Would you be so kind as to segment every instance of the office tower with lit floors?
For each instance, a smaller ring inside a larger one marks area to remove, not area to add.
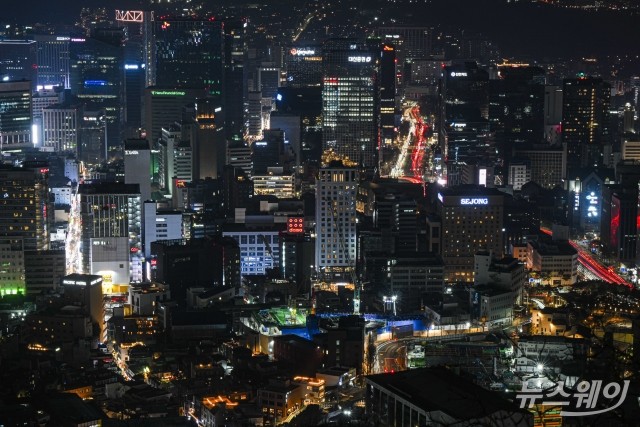
[[[582,75],[573,79],[565,79],[563,86],[562,121],[562,141],[567,144],[567,152],[568,170],[573,171],[579,168],[598,166],[603,166],[603,147],[610,142],[610,123],[609,112],[611,96],[611,85],[600,78],[588,77]]]
[[[27,81],[4,81],[0,83],[0,152],[19,150],[26,148],[32,147],[32,105],[31,82]]]
[[[138,282],[142,280],[141,204],[139,186],[135,184],[109,183],[79,184],[77,196],[72,205],[72,213],[74,220],[69,226],[69,235],[67,247],[67,261],[71,271],[86,274],[97,274],[103,277],[105,288],[126,285],[130,282]]]
[[[351,282],[355,268],[357,243],[356,234],[356,196],[358,181],[358,172],[356,168],[345,167],[339,162],[333,162],[327,167],[321,168],[316,185],[316,239],[315,264],[318,275],[323,279],[329,281]]]
[[[477,66],[474,61],[461,64],[444,67],[443,81],[441,93],[442,117],[440,121],[440,144],[447,156],[447,161],[453,164],[481,158],[488,156],[490,151],[488,142],[489,126],[488,114],[489,110],[489,93],[488,89],[489,79],[488,73]],[[456,185],[455,181],[449,180],[449,185]]]
[[[504,208],[504,194],[498,190],[472,185],[462,185],[443,190],[438,195],[437,209],[441,220],[441,253],[445,266],[445,280],[449,282],[473,282],[474,256],[479,250],[491,250],[497,259],[502,258],[505,234],[503,222]]]
[[[348,39],[332,39],[325,43],[323,50],[323,84],[322,88],[323,116],[323,151],[332,150],[340,158],[347,162],[369,170],[377,169],[378,131],[378,68],[379,46]]]

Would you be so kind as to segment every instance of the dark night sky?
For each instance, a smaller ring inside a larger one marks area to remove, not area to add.
[[[415,14],[424,24],[448,24],[482,32],[494,40],[506,55],[530,54],[536,56],[601,55],[615,53],[630,53],[637,54],[640,50],[640,16],[626,13],[598,12],[588,12],[555,8],[539,4],[522,3],[507,5],[501,0],[436,0],[430,5],[419,10]],[[84,6],[106,6],[112,10],[118,8],[139,8],[139,0],[21,0],[11,2],[12,6],[4,8],[0,20],[27,23],[42,21],[71,23],[77,20],[80,8]],[[19,4],[19,8],[12,5]]]

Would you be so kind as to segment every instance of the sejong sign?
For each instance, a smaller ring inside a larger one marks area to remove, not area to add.
[[[460,201],[460,205],[487,205],[489,204],[488,199],[489,198],[462,198]]]

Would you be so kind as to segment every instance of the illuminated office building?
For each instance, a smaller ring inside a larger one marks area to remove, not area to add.
[[[43,109],[43,146],[51,149],[56,152],[68,151],[76,155],[77,152],[79,129],[82,123],[83,112],[80,106],[67,104],[57,104]]]
[[[32,146],[32,104],[31,83],[28,81],[8,81],[4,82],[0,82],[0,152],[28,148]]]
[[[122,141],[122,119],[124,114],[123,67],[123,46],[124,34],[121,28],[95,29],[90,38],[72,38],[70,44],[70,85],[72,94],[76,96],[85,104],[85,108],[89,111],[103,111],[106,124],[107,149],[119,147]]]
[[[76,218],[80,220],[76,230],[78,235],[74,238],[74,228],[70,224],[71,245],[67,245],[67,260],[79,257],[77,264],[83,274],[97,274],[102,276],[106,287],[142,281],[141,203],[139,186],[135,184],[107,183],[95,183],[93,184],[79,184],[78,194],[74,204]]]
[[[70,88],[69,75],[69,52],[70,36],[44,35],[35,35],[34,38],[36,42],[37,52],[37,84],[44,86],[48,85],[61,86],[66,89]]]
[[[565,79],[563,84],[562,113],[562,141],[567,144],[567,155],[568,169],[573,170],[584,167],[599,166],[603,165],[603,146],[609,142],[609,112],[611,93],[610,84],[599,78],[581,76],[575,79]]]
[[[355,268],[356,254],[356,196],[358,176],[357,170],[353,168],[347,168],[339,163],[334,163],[327,167],[321,169],[316,184],[316,235],[315,264],[318,274],[327,280],[334,280],[351,281],[351,272]]]
[[[17,294],[19,293],[24,295],[26,291],[25,276],[25,263],[24,256],[23,239],[18,237],[12,238],[4,237],[0,239],[0,262],[2,267],[0,270],[0,296]]]
[[[378,57],[376,48],[361,42],[345,39],[329,40],[324,47],[324,64],[322,95],[323,107],[323,151],[332,150],[340,156],[346,158],[364,168],[375,168],[377,164],[378,137],[377,132],[378,115],[377,110],[378,98],[377,79]]]
[[[441,220],[441,253],[445,266],[445,280],[452,282],[473,282],[474,260],[474,255],[481,250],[491,250],[495,258],[501,258],[503,253],[504,230],[503,226],[504,194],[497,190],[473,185],[464,185],[443,190],[438,195],[439,202],[437,207]]]
[[[19,168],[4,166],[0,168],[0,195],[2,202],[0,206],[0,235],[9,238],[23,238],[24,250],[45,250],[49,248],[48,225],[48,216],[51,212],[47,182],[48,168]]]

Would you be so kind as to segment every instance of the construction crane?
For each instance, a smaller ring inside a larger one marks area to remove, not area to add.
[[[353,262],[346,244],[346,241],[338,220],[338,201],[333,200],[331,209],[334,227],[338,235],[339,242],[341,249],[345,255],[347,261],[348,269],[350,273],[351,279],[354,285],[353,310],[353,314],[360,315],[360,285],[357,279]]]

